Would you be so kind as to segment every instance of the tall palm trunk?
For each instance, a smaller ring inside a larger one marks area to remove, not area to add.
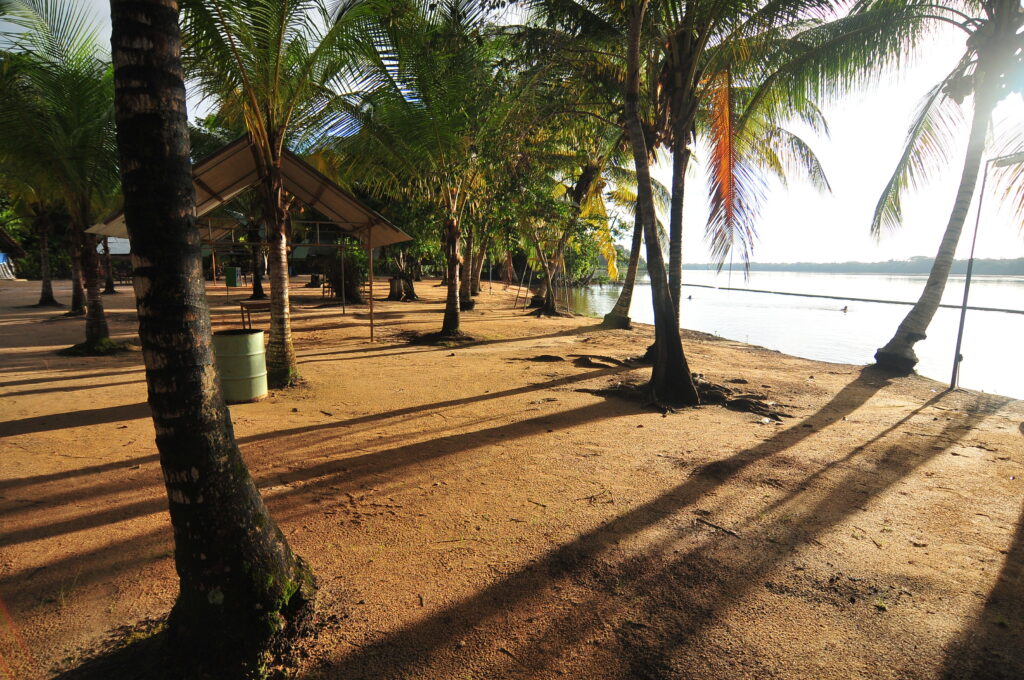
[[[475,228],[471,225],[466,234],[466,260],[468,260],[468,266],[460,267],[462,268],[459,285],[459,305],[460,311],[469,311],[475,308],[475,302],[472,298],[471,286],[472,276],[475,260]]]
[[[109,339],[109,332],[102,300],[100,285],[100,262],[97,250],[98,240],[94,234],[90,234],[82,232],[81,269],[85,287],[87,301],[86,320],[86,335],[85,344],[90,348],[95,348],[103,341]],[[72,224],[72,229],[84,229],[76,224]]]
[[[102,294],[109,295],[118,293],[115,287],[114,275],[108,237],[103,237],[104,260],[103,264],[105,277],[105,285]]]
[[[638,195],[637,208],[644,227],[644,237],[646,241],[648,271],[651,281],[655,322],[655,355],[649,387],[653,398],[662,404],[697,405],[699,400],[683,350],[668,283],[668,279],[656,229],[653,195],[650,173],[648,148],[638,110],[640,65],[640,42],[647,0],[640,0],[632,6],[627,48],[627,70],[624,97],[624,117],[636,168]]]
[[[271,649],[288,647],[288,639],[305,629],[312,614],[315,585],[310,570],[292,551],[264,505],[235,442],[213,358],[210,321],[202,277],[200,238],[194,219],[194,203],[176,3],[165,0],[112,0],[112,37],[115,71],[118,136],[125,203],[124,213],[133,248],[134,283],[149,396],[175,540],[175,561],[181,588],[169,619],[170,634],[179,651],[172,657],[200,669],[187,677],[248,677],[258,673]]]
[[[266,213],[268,217],[268,230],[267,239],[269,252],[270,304],[270,329],[267,351],[268,386],[272,389],[281,389],[294,383],[299,377],[296,357],[291,333],[290,316],[286,215],[284,208],[284,190],[279,157],[270,163],[263,187]]]
[[[49,238],[51,231],[51,216],[47,209],[41,208],[34,218],[35,228],[39,238],[40,250],[40,267],[41,289],[40,298],[36,305],[40,307],[46,306],[55,307],[63,306],[55,298],[53,294],[51,265],[50,261]]]
[[[638,267],[643,234],[643,222],[640,218],[639,212],[635,210],[634,227],[631,246],[630,256],[624,283],[617,300],[611,311],[605,315],[602,325],[612,328],[619,328],[626,329],[631,328],[631,321],[629,314]]]
[[[910,373],[918,362],[914,347],[917,342],[926,338],[927,329],[939,306],[952,265],[959,240],[973,196],[985,147],[985,139],[991,114],[998,100],[994,87],[983,81],[976,92],[970,135],[960,183],[950,218],[924,288],[919,299],[901,323],[892,339],[875,353],[875,359],[878,365],[898,372]]]
[[[84,315],[86,310],[86,296],[84,287],[81,261],[82,245],[82,236],[72,223],[68,228],[68,235],[70,246],[72,299],[68,315]]]
[[[476,296],[480,294],[481,288],[482,270],[486,261],[488,251],[493,240],[492,237],[488,236],[482,240],[477,250],[471,273],[471,279],[470,294]]]
[[[669,243],[669,287],[672,298],[677,327],[680,316],[680,309],[682,278],[682,244],[685,177],[691,154],[686,138],[678,139],[679,129],[674,136],[672,153],[673,159],[670,216]]]
[[[672,173],[669,236],[669,287],[672,294],[677,326],[679,321],[682,279],[682,250],[683,216],[686,174],[691,157],[690,142],[694,136],[694,120],[697,108],[697,102],[693,92],[689,70],[696,58],[691,32],[682,31],[673,36],[669,76],[671,80],[672,95],[669,100],[671,127],[671,151],[673,162]]]
[[[442,236],[447,265],[446,274],[447,295],[442,328],[440,332],[441,336],[455,336],[460,334],[460,309],[459,290],[460,268],[462,262],[459,250],[461,235],[461,230],[457,218],[451,217],[445,223]]]

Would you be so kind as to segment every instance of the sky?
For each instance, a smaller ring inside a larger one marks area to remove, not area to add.
[[[949,167],[937,174],[927,187],[910,193],[904,203],[903,229],[876,239],[869,232],[873,209],[902,151],[906,132],[918,102],[927,90],[951,70],[963,49],[963,38],[953,29],[937,37],[921,62],[913,65],[897,80],[881,83],[877,88],[823,108],[831,133],[827,139],[806,137],[820,159],[834,191],[826,195],[794,181],[787,187],[773,185],[765,203],[752,260],[758,262],[798,262],[875,261],[935,255],[949,216],[960,175],[967,129]],[[997,194],[990,190],[984,198],[976,256],[984,258],[1024,258],[1024,226],[1002,209]],[[703,230],[708,216],[704,177],[699,166],[688,180],[684,226],[683,260],[689,264],[711,261]],[[1019,94],[1004,101],[996,113],[996,120],[1024,117],[1024,105]],[[102,40],[109,41],[109,6],[106,0],[87,0],[103,31]],[[958,257],[967,258],[978,201],[976,196],[961,239]],[[655,168],[654,175],[668,187],[671,179],[670,163]],[[193,115],[202,112],[192,99]]]

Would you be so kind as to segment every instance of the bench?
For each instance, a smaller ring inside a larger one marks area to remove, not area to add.
[[[251,315],[253,311],[261,312],[264,311],[269,313],[271,304],[269,300],[243,300],[239,302],[243,329],[252,329],[252,322]]]

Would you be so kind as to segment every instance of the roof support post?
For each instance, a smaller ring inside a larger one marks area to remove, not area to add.
[[[374,309],[373,290],[374,268],[374,261],[373,250],[368,231],[367,245],[369,264],[369,299],[370,321],[370,341],[375,342],[375,328]]]

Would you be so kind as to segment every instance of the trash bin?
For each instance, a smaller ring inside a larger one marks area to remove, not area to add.
[[[213,344],[224,397],[228,403],[240,403],[257,401],[266,395],[268,391],[263,330],[233,329],[215,332],[213,336]]]
[[[225,283],[227,287],[237,287],[239,284],[241,270],[240,267],[224,267]]]

